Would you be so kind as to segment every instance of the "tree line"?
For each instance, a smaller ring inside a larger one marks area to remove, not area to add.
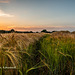
[[[0,30],[0,33],[39,33],[39,32],[27,31],[16,31],[13,29],[12,29],[8,31],[4,30]],[[48,31],[45,29],[44,29],[40,32],[49,33],[58,32],[67,33],[71,33],[75,34],[75,31],[72,32],[68,31]]]

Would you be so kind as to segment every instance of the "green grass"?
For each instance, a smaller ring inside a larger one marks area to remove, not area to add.
[[[41,66],[45,65],[43,66],[45,67],[38,68],[37,71],[37,73],[35,69],[34,73],[35,71],[36,73],[36,75],[40,74],[41,75],[74,75],[75,73],[75,38],[72,38],[72,35],[71,37],[69,36],[59,36],[59,34],[56,38],[54,35],[50,36],[51,35],[47,35],[43,37],[32,46],[30,46],[30,50],[29,51],[34,54],[34,58],[33,56],[35,64],[39,63],[40,62],[41,62]]]
[[[47,66],[48,70],[48,75],[67,75],[65,74],[70,75],[70,74],[73,75],[75,72],[75,39],[74,39],[70,37],[62,37],[62,36],[57,38],[49,36],[48,35],[45,39],[44,37],[42,41],[40,41],[41,48],[40,46],[39,52],[41,55],[40,56],[40,60]]]

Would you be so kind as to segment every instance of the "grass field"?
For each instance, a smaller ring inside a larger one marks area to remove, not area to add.
[[[57,32],[53,32],[55,33],[31,33],[25,34],[27,33],[23,34],[17,33],[4,34],[0,34],[0,67],[1,67],[0,71],[0,75],[74,75],[75,73],[75,34],[69,33]],[[11,68],[6,69],[3,67],[17,67],[15,68],[9,69]]]

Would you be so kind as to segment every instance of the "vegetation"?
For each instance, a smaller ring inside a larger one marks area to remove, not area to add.
[[[40,42],[40,46],[41,46],[39,50],[40,56],[40,62],[41,60],[43,64],[47,66],[46,75],[47,74],[48,75],[74,75],[75,73],[75,53],[74,55],[75,51],[75,38],[68,37],[68,34],[67,37],[63,36],[59,36],[55,37],[53,36],[48,36],[41,41]],[[44,75],[45,73],[43,74],[40,75]]]
[[[0,37],[0,64],[1,68],[0,71],[0,75],[74,75],[75,73],[75,34],[72,34],[68,32],[69,33],[66,33],[62,31],[62,32],[46,33],[38,33],[22,34],[24,33],[20,34],[15,33],[7,34],[1,34]],[[16,68],[12,69],[5,69],[2,67],[13,67],[16,66]]]
[[[16,31],[13,29],[12,29],[8,31],[4,30],[0,30],[0,33],[34,33],[31,31]]]
[[[13,29],[12,29],[8,31],[4,30],[0,30],[1,35],[2,33],[40,33],[40,30],[39,32],[37,30],[36,32],[30,31],[16,31]],[[72,32],[68,31],[50,31],[52,32],[45,30],[47,29],[43,29],[41,32],[46,33],[55,33],[53,32],[62,33],[70,33],[75,34],[75,31]]]
[[[28,49],[29,44],[34,42],[35,41],[36,41],[41,37],[45,34],[44,33],[42,34],[38,33],[37,35],[37,33],[33,34],[29,33],[31,34],[20,34],[13,33],[9,34],[0,34],[0,58],[1,56],[0,61],[0,65],[1,69],[0,70],[1,70],[0,75],[2,74],[2,75],[6,74],[4,75],[17,75],[19,71],[20,74],[26,75],[26,73],[27,75],[26,70],[32,67],[33,65],[31,62],[32,58],[30,54],[29,54],[27,49]],[[12,69],[8,68],[9,69],[2,68],[4,67],[14,67]],[[15,67],[17,68],[14,68]]]

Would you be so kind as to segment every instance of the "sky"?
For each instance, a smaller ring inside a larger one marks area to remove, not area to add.
[[[0,30],[7,30],[14,29],[20,31],[42,31],[40,30],[47,29],[48,31],[52,31],[56,30],[54,31],[64,30],[75,31],[75,0],[0,0]]]

